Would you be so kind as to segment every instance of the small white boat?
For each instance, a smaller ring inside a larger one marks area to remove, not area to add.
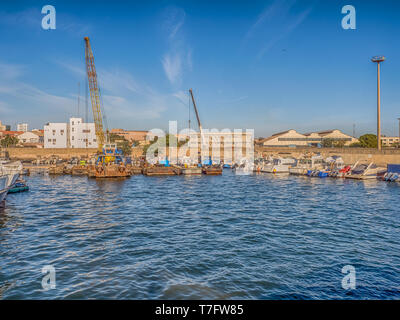
[[[254,171],[255,165],[254,167],[254,162],[248,159],[244,160],[240,163],[240,164],[233,167],[235,174],[240,175],[249,175],[253,173]]]
[[[274,173],[289,173],[289,168],[291,168],[296,162],[297,161],[293,158],[274,158],[272,162],[265,165],[261,170],[261,172]]]
[[[387,172],[387,168],[378,166],[372,162],[368,163],[361,163],[356,166],[351,170],[350,174],[345,177],[348,178],[353,179],[364,180],[375,179],[384,177],[385,173]]]
[[[296,166],[289,168],[289,173],[295,175],[305,175],[310,171],[317,171],[322,170],[325,166],[326,165],[324,160],[322,156],[318,155],[317,155],[310,157],[300,158],[297,162]]]

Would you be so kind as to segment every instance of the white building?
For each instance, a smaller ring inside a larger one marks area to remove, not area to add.
[[[28,130],[28,124],[26,123],[19,123],[21,124],[17,124],[17,131],[27,132]]]
[[[44,148],[98,148],[97,140],[95,132],[95,127],[94,123],[84,123],[82,118],[70,118],[69,123],[50,123],[44,126]]]
[[[38,140],[40,139],[39,135],[36,134],[32,132],[25,132],[21,134],[17,136],[17,137],[21,143],[37,143],[41,142]]]
[[[67,148],[67,134],[68,136],[67,128],[67,124],[65,123],[48,123],[48,124],[44,126],[44,148]]]
[[[69,147],[74,148],[98,148],[96,133],[95,135],[95,123],[84,123],[82,118],[70,118],[69,127]]]

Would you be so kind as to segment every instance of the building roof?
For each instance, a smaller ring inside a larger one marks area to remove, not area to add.
[[[297,132],[297,131],[293,129],[290,129],[285,131],[277,133],[276,133],[272,135],[269,137],[263,139],[257,142],[259,143],[263,143],[267,141],[271,140],[281,135],[282,135],[286,134],[292,131],[297,134],[301,135],[303,135]]]
[[[0,131],[1,134],[4,135],[19,135],[25,132],[23,131]]]

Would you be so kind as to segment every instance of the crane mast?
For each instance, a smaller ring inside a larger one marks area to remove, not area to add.
[[[85,54],[86,68],[90,93],[93,115],[95,126],[95,132],[98,144],[99,151],[103,151],[102,150],[105,140],[105,134],[103,129],[103,125],[101,109],[100,98],[100,93],[98,85],[96,69],[95,70],[94,58],[93,54],[88,37],[85,37]]]
[[[192,89],[189,89],[189,90],[192,100],[195,112],[198,124],[200,132],[200,135],[202,135],[202,128],[198,112],[194,97]]]

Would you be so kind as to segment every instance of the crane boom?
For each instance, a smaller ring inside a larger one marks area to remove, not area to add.
[[[198,124],[200,132],[201,135],[202,133],[202,128],[198,112],[194,97],[192,89],[189,89],[189,91],[191,95],[192,100],[195,112]]]
[[[93,115],[95,126],[95,133],[97,138],[98,148],[100,152],[103,147],[105,140],[105,134],[104,134],[102,117],[100,99],[100,93],[98,85],[96,69],[95,70],[94,58],[93,54],[88,37],[85,37],[85,55],[86,67],[88,79]]]

